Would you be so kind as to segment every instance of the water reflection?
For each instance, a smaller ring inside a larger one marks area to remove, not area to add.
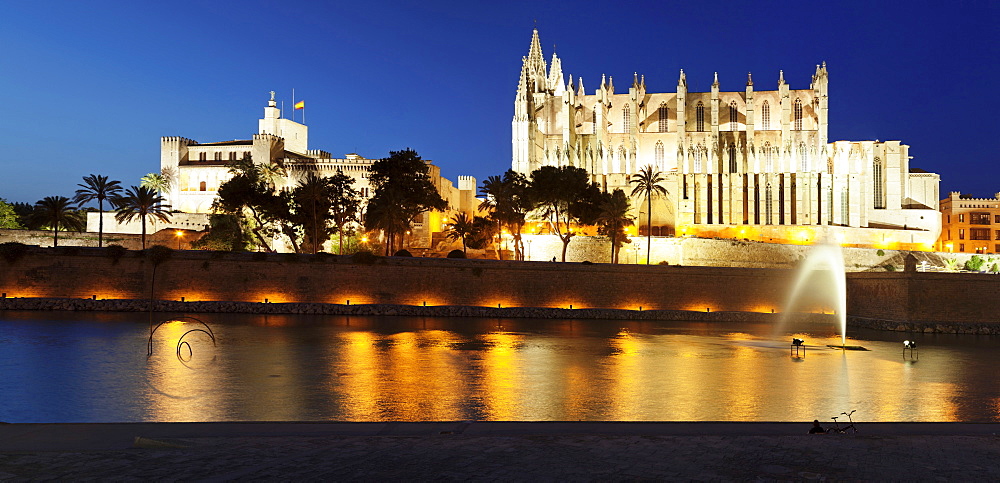
[[[0,422],[314,420],[375,421],[396,420],[620,420],[823,421],[855,408],[861,421],[1000,421],[1000,383],[992,376],[999,359],[993,348],[997,339],[980,336],[946,336],[858,331],[847,343],[871,349],[865,353],[827,349],[826,344],[840,345],[840,338],[831,327],[797,327],[777,341],[766,324],[406,318],[202,315],[219,340],[216,348],[204,334],[190,334],[191,359],[184,364],[175,356],[177,339],[193,327],[185,322],[170,322],[157,330],[152,357],[145,358],[148,329],[141,315],[7,312],[0,319]],[[903,338],[918,339],[922,353],[919,362],[902,358],[900,343]],[[798,359],[788,355],[792,336],[806,339],[807,355]]]

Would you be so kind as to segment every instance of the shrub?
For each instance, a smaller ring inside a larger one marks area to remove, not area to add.
[[[658,265],[667,266],[669,265],[669,262],[664,260],[659,262]]]
[[[413,257],[413,256],[408,250],[404,249],[399,250],[393,254],[393,256],[400,257]]]
[[[154,265],[158,265],[171,258],[174,250],[162,245],[153,245],[153,246],[144,251],[145,255]]]
[[[447,254],[447,258],[451,258],[462,259],[466,258],[466,257],[465,253],[461,250],[457,249],[453,250]]]
[[[28,246],[22,243],[16,242],[8,242],[0,244],[0,255],[6,260],[8,264],[12,264],[25,255],[28,249]]]
[[[877,256],[881,257],[885,256],[885,254],[884,250],[880,249],[876,251]]]
[[[375,263],[379,258],[370,251],[359,251],[352,255],[351,258],[352,263],[366,265],[371,265]]]
[[[997,263],[995,263],[989,268],[989,272],[992,273],[996,273],[1000,272],[1000,265],[999,267]]]
[[[974,271],[980,271],[986,262],[986,260],[981,257],[977,255],[973,255],[965,264],[965,270]]]
[[[105,247],[105,255],[112,259],[112,264],[117,265],[120,259],[127,254],[128,250],[124,247],[116,244],[112,244]]]
[[[896,267],[894,265],[888,264],[884,266],[884,269],[889,272],[894,272],[896,271]]]
[[[583,265],[592,265],[593,263],[588,260],[585,260],[581,262]]]

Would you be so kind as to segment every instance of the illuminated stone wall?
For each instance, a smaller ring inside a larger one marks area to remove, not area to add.
[[[269,302],[278,303],[385,304],[444,306],[587,308],[706,311],[782,312],[794,271],[769,269],[581,264],[406,258],[380,259],[371,265],[352,263],[348,257],[277,254],[224,254],[208,252],[175,253],[157,269],[155,295],[160,300]],[[940,273],[869,272],[848,274],[848,314],[858,317],[925,323],[996,323],[1000,318],[1000,301],[994,296],[1000,288],[1000,276],[984,274]],[[142,299],[148,296],[152,265],[137,252],[129,252],[115,263],[106,250],[69,247],[56,249],[33,249],[12,263],[0,258],[0,291],[8,297],[49,297],[115,299]],[[809,295],[793,309],[798,312],[831,313],[830,290],[816,280],[802,292]]]

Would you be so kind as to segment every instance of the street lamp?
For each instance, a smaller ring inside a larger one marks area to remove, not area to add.
[[[183,237],[183,233],[184,234],[182,230],[175,230],[175,235],[177,239],[177,249],[180,250],[181,248],[181,241]]]

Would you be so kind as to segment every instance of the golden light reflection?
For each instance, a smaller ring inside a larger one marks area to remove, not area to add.
[[[146,362],[146,376],[149,390],[146,395],[150,420],[165,421],[207,421],[224,419],[226,401],[222,392],[217,390],[222,384],[222,371],[214,364],[215,350],[207,336],[201,333],[192,333],[183,339],[190,344],[191,351],[187,361],[182,363],[177,356],[177,343],[187,331],[197,328],[196,324],[177,321],[162,324],[156,329],[153,339],[152,354]]]
[[[506,332],[493,332],[482,336],[488,345],[482,355],[481,374],[481,397],[485,417],[490,420],[516,420],[523,417],[523,382],[520,376],[523,370],[517,349],[524,336]]]

